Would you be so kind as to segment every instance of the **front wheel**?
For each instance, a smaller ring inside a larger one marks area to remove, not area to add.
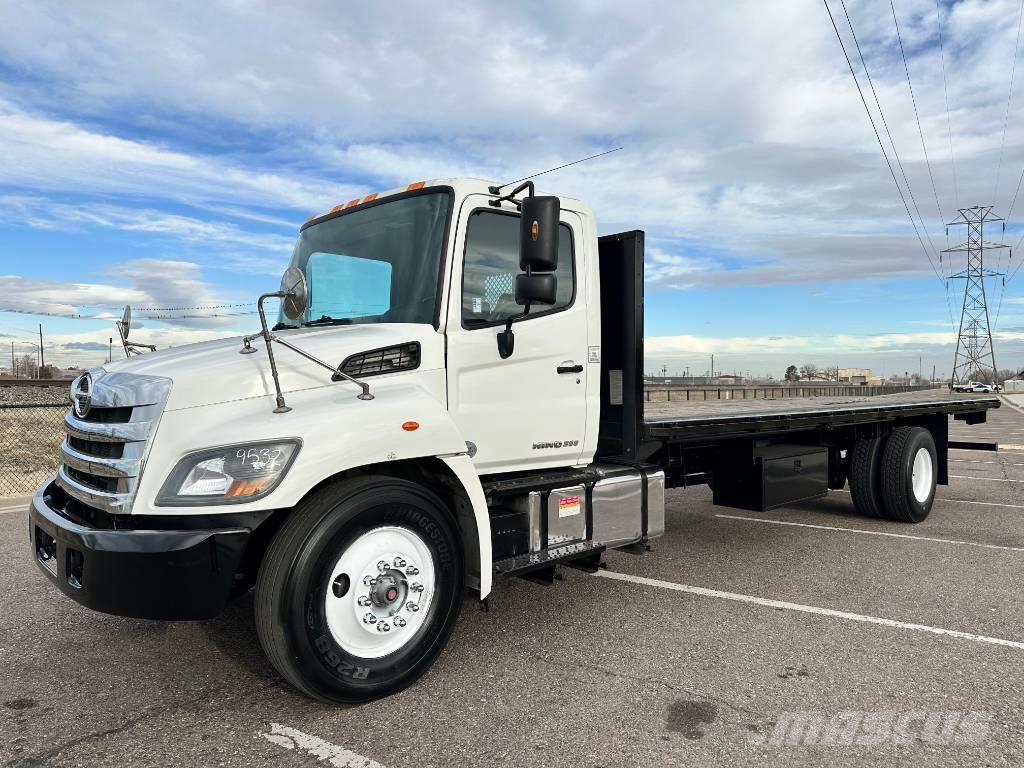
[[[270,661],[291,684],[313,698],[336,703],[357,703],[385,696],[407,687],[428,669],[447,644],[460,610],[464,585],[464,558],[456,525],[442,501],[429,490],[407,481],[384,477],[348,479],[323,489],[304,501],[281,526],[263,559],[256,587],[255,605],[258,637]]]

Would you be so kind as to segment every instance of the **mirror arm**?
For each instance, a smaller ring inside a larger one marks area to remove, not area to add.
[[[280,384],[278,371],[274,355],[272,342],[274,338],[268,327],[264,309],[264,301],[268,298],[284,298],[290,294],[284,291],[278,291],[270,293],[262,294],[259,298],[257,303],[258,313],[261,324],[261,334],[245,337],[243,341],[243,348],[242,353],[251,353],[252,349],[250,342],[261,335],[265,341],[270,366],[276,394],[276,406],[272,413],[286,413],[292,409],[286,405]]]
[[[276,342],[337,375],[359,386],[362,391],[357,397],[361,400],[373,400],[369,385],[350,376],[339,369],[323,361],[275,335],[268,327],[263,304],[266,298],[285,298],[293,294],[287,291],[279,291],[260,295],[257,304],[261,325],[261,332],[243,337],[241,354],[250,354],[256,351],[251,345],[252,340],[263,338],[265,342],[276,394],[276,406],[273,413],[285,413],[293,410],[286,405],[279,381],[279,376],[273,349],[273,342]]]
[[[512,330],[512,326],[513,322],[524,319],[528,316],[530,309],[530,304],[524,304],[524,311],[520,314],[511,316],[506,321],[504,332],[499,332],[497,336],[498,349],[501,359],[506,359],[512,355],[514,351],[514,334]]]
[[[533,197],[535,193],[534,181],[525,181],[514,189],[508,195],[502,196],[494,200],[489,201],[489,205],[493,207],[499,207],[503,201],[508,201],[520,208],[522,203],[514,197],[522,191],[528,189],[529,191],[527,197]],[[492,194],[496,195],[500,194],[501,187],[495,186],[489,186],[488,191]]]
[[[338,367],[333,366],[321,360],[275,335],[271,334],[271,338],[275,341],[309,360],[314,363],[330,371],[334,374],[360,387],[363,391],[356,397],[361,400],[372,400],[375,398],[370,391],[369,385],[345,373]]]

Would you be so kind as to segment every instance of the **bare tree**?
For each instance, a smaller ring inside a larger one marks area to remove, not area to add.
[[[37,378],[38,372],[38,365],[35,355],[26,354],[19,357],[15,360],[15,374],[24,378]]]
[[[998,369],[996,377],[997,383],[1002,384],[1007,380],[1017,379],[1018,377],[1019,369]]]
[[[819,378],[820,374],[819,368],[813,364],[804,364],[800,370],[800,378],[808,380]]]

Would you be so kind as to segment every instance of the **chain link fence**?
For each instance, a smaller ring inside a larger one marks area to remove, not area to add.
[[[0,398],[0,496],[30,496],[55,470],[60,461],[60,446],[65,434],[63,420],[69,406],[66,390],[50,388],[42,392],[36,391],[22,398],[15,392],[8,391],[6,397]]]

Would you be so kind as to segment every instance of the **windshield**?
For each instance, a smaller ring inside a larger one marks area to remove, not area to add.
[[[428,192],[357,210],[307,227],[300,234],[290,263],[303,271],[308,282],[309,300],[306,314],[293,322],[279,314],[279,326],[373,323],[434,323],[438,298],[438,286],[445,231],[450,210],[450,194],[446,192]]]

